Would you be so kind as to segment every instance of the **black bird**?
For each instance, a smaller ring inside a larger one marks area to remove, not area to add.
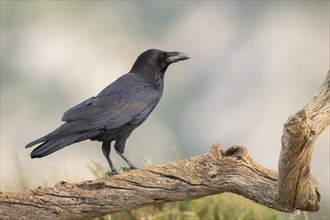
[[[103,142],[102,147],[103,153],[109,164],[111,171],[109,175],[118,173],[113,164],[110,158],[111,141],[115,141],[114,147],[116,151],[126,162],[129,166],[129,169],[137,169],[124,154],[125,142],[134,129],[144,122],[159,102],[163,92],[164,80],[164,74],[170,64],[179,61],[189,59],[186,54],[179,52],[167,52],[156,49],[150,49],[140,54],[129,73],[125,74],[101,91],[96,97],[92,97],[71,108],[64,113],[62,119],[65,123],[52,132],[26,145],[26,148],[41,143],[38,147],[33,150],[31,154],[31,158],[40,158],[46,156],[67,146],[87,139]]]

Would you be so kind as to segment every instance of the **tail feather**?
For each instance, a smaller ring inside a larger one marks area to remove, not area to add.
[[[46,156],[67,146],[74,143],[78,138],[79,140],[80,135],[73,135],[66,137],[62,138],[52,139],[47,141],[36,148],[31,152],[31,158],[40,158]]]
[[[47,140],[36,148],[31,152],[31,158],[40,158],[48,155],[65,147],[77,142],[79,142],[83,140],[89,139],[95,136],[100,132],[96,130],[95,131],[89,132],[80,133],[72,134],[68,135],[68,136],[56,138],[48,140]]]
[[[43,136],[45,137],[42,137],[32,142],[31,142],[25,146],[25,148],[29,148],[39,143],[45,142],[47,140],[47,136]]]
[[[95,127],[91,127],[85,122],[81,120],[76,120],[78,121],[67,122],[63,124],[55,130],[52,132],[30,143],[25,146],[25,148],[29,148],[39,143],[46,142],[52,139],[59,139],[64,138],[70,135],[73,135],[79,133],[90,131],[94,131],[99,128]]]

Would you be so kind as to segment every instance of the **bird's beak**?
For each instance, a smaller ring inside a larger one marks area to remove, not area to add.
[[[167,52],[167,57],[166,59],[167,63],[170,63],[168,64],[172,63],[188,59],[190,58],[189,56],[181,52]]]

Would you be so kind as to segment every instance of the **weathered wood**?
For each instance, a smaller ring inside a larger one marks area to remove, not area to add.
[[[288,119],[284,126],[282,141],[282,149],[279,164],[279,174],[256,163],[249,155],[246,148],[239,146],[234,146],[223,152],[219,144],[213,145],[209,153],[200,156],[192,157],[182,161],[130,171],[112,177],[77,183],[60,182],[51,188],[24,189],[16,192],[0,192],[0,219],[83,219],[141,207],[148,205],[173,201],[188,200],[225,192],[232,192],[243,196],[258,203],[283,212],[292,212],[297,210],[314,211],[319,209],[320,195],[310,177],[310,166],[313,144],[318,135],[329,125],[330,121],[330,70],[325,80],[319,91],[311,100],[304,109]]]
[[[1,202],[1,209],[0,218],[25,218],[29,219],[33,218],[48,219],[61,218],[66,219],[98,216],[125,210],[133,209],[147,205],[172,201],[189,200],[223,192],[231,192],[240,194],[261,204],[281,210],[281,206],[275,203],[273,198],[276,194],[277,180],[276,173],[257,164],[250,158],[245,148],[236,146],[229,149],[225,152],[221,151],[220,145],[213,145],[210,152],[204,155],[189,158],[178,162],[131,171],[107,178],[73,184],[60,181],[54,188],[39,188],[31,190],[27,189],[20,191],[0,194]],[[13,214],[12,210],[19,211]]]
[[[330,71],[328,71],[327,75],[319,90],[312,98],[304,108],[288,119],[284,126],[282,138],[282,148],[279,163],[279,193],[277,199],[280,203],[290,211],[298,209],[312,211],[316,211],[319,209],[320,195],[315,184],[312,182],[310,170],[312,153],[315,140],[319,135],[330,123]]]

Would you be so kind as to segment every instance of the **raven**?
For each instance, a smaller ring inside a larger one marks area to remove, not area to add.
[[[124,154],[125,143],[132,131],[144,122],[159,102],[163,92],[164,80],[164,74],[170,64],[179,61],[185,60],[190,58],[185,54],[180,52],[167,52],[156,49],[149,49],[138,56],[138,57],[130,71],[126,74],[120,77],[100,92],[96,97],[92,97],[71,108],[64,113],[62,119],[65,123],[52,132],[26,145],[26,148],[42,143],[31,152],[31,158],[41,158],[74,143],[89,139],[93,141],[102,141],[102,151],[108,162],[111,170],[107,175],[118,174],[110,158],[111,141],[115,141],[114,147],[116,151],[126,162],[130,169],[137,169]]]

